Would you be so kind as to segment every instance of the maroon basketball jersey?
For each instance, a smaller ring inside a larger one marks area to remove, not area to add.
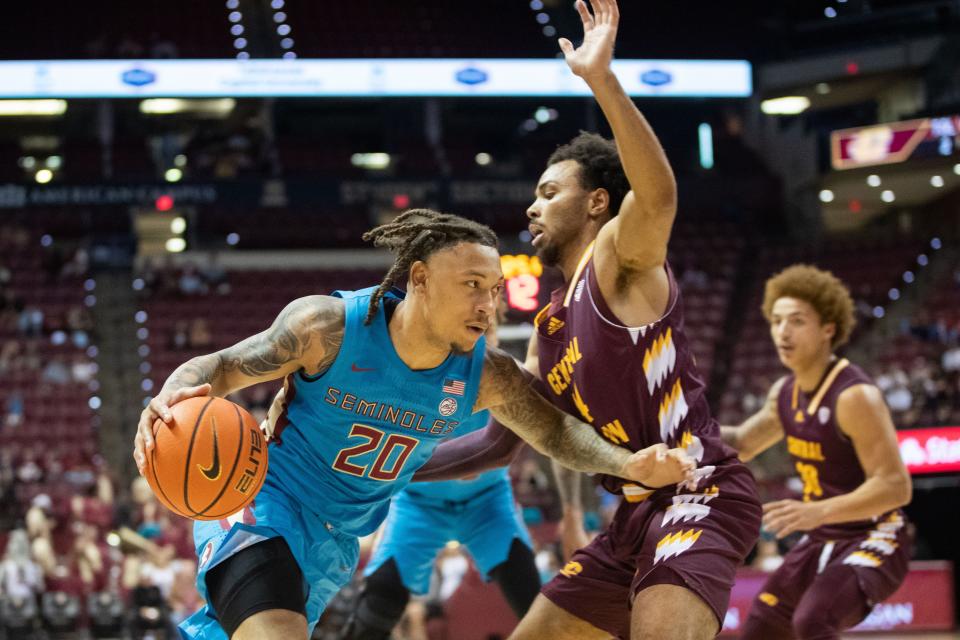
[[[612,313],[603,298],[596,277],[590,245],[568,286],[554,291],[549,305],[538,314],[536,321],[540,372],[549,397],[556,406],[590,424],[602,436],[614,444],[636,451],[658,443],[665,443],[670,447],[684,447],[707,474],[711,466],[736,457],[735,452],[721,442],[718,423],[711,416],[705,394],[705,384],[697,369],[685,332],[681,294],[669,266],[665,265],[669,281],[670,294],[667,311],[659,321],[640,327],[625,327]],[[610,492],[623,494],[628,501],[640,501],[651,493],[613,476],[603,476],[602,483]]]
[[[793,374],[787,377],[778,396],[778,414],[783,427],[788,450],[803,485],[803,501],[811,501],[825,499],[852,492],[864,482],[865,475],[852,443],[840,429],[836,420],[837,399],[843,391],[857,384],[873,384],[871,378],[858,367],[841,358],[831,366],[816,389],[810,395],[800,389]],[[873,528],[878,518],[873,520],[827,525],[809,533],[819,538],[832,538],[856,535]]]

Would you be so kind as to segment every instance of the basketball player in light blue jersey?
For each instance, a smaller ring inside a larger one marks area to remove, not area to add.
[[[420,595],[427,593],[437,553],[450,541],[459,541],[468,549],[481,573],[489,580],[495,581],[518,618],[522,618],[538,594],[540,582],[529,535],[516,506],[506,466],[481,473],[474,478],[410,484],[394,498],[379,543],[364,570],[364,581],[350,621],[339,637],[343,640],[387,640],[406,608],[411,592]],[[462,435],[487,427],[489,411],[482,411],[475,414],[458,427],[457,434]],[[485,338],[489,347],[497,347],[496,323],[493,317]]]
[[[532,389],[530,379],[509,355],[495,349],[486,350],[483,338],[504,284],[493,231],[465,218],[414,209],[363,236],[397,253],[397,260],[379,287],[327,296],[308,296],[291,302],[267,330],[218,352],[193,358],[174,371],[140,417],[133,455],[142,474],[145,457],[152,449],[154,420],[172,421],[169,407],[184,398],[210,394],[222,397],[253,384],[284,378],[285,405],[268,429],[272,442],[268,473],[255,502],[224,520],[195,523],[194,538],[199,558],[197,585],[208,605],[180,625],[181,637],[200,640],[287,640],[308,637],[327,603],[352,574],[358,559],[358,537],[372,533],[386,517],[391,497],[404,486],[441,440],[449,436],[475,411],[487,409],[501,423],[545,453],[578,470],[617,475],[655,487],[691,479],[694,463],[680,450],[667,450],[664,445],[633,453],[607,443],[582,423],[556,410]],[[406,274],[407,294],[390,288],[394,280]]]

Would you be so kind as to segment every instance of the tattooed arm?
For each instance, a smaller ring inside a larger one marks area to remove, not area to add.
[[[542,453],[549,456],[569,469],[613,475],[637,481],[652,487],[664,486],[690,479],[695,465],[682,449],[669,450],[661,443],[634,453],[626,449],[612,445],[596,433],[593,428],[560,411],[532,389],[533,376],[521,369],[513,358],[499,349],[486,349],[485,364],[475,410],[489,409],[494,418],[521,437]]]
[[[574,551],[584,546],[590,541],[583,524],[584,517],[581,497],[582,477],[581,473],[565,467],[555,459],[551,459],[551,465],[558,492],[561,500],[562,514],[560,529],[564,560],[571,558]],[[538,339],[535,331],[529,342],[524,367],[533,376],[540,379]]]
[[[337,356],[343,338],[345,314],[342,299],[324,296],[308,296],[294,301],[287,305],[268,329],[218,352],[193,358],[176,369],[141,414],[135,441],[134,457],[142,474],[145,452],[153,448],[153,425],[157,417],[169,423],[172,418],[168,407],[186,398],[208,394],[222,396],[255,384],[283,377],[300,369],[311,375],[325,371]]]

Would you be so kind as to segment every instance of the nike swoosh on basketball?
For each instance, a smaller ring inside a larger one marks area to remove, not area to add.
[[[211,425],[213,432],[213,460],[209,468],[205,468],[199,464],[197,466],[206,478],[212,481],[217,479],[220,475],[221,470],[219,454],[218,441],[216,426],[216,418],[211,418]]]
[[[376,371],[376,368],[365,368],[359,367],[356,363],[352,363],[351,370],[355,372],[369,372]]]

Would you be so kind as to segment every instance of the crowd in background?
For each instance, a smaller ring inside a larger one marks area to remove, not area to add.
[[[77,451],[38,444],[0,449],[0,603],[5,626],[17,621],[17,610],[34,625],[77,624],[94,630],[120,626],[135,635],[159,637],[173,633],[173,626],[201,605],[194,583],[196,567],[190,523],[159,506],[144,479],[137,477],[129,486],[115,478],[97,452],[96,443]],[[78,303],[53,314],[41,305],[26,303],[11,274],[12,270],[0,254],[0,435],[15,434],[29,420],[22,391],[2,383],[14,376],[33,373],[47,394],[69,385],[96,385],[97,365],[89,350],[97,341],[97,329],[88,307]],[[913,360],[871,367],[900,428],[956,421],[960,407],[960,327],[926,317],[921,310],[914,321],[903,326],[903,336],[921,345]],[[536,561],[544,582],[563,565],[555,528],[561,511],[549,467],[541,457],[528,452],[511,469],[515,492],[526,523],[534,531]],[[230,276],[215,259],[201,266],[173,267],[165,262],[145,262],[135,274],[141,283],[138,294],[146,299],[161,292],[184,298],[221,295],[230,292]],[[438,559],[434,584],[428,597],[413,599],[398,638],[424,640],[429,627],[443,624],[443,605],[472,569],[463,549],[452,545]],[[42,241],[41,263],[45,281],[85,278],[90,263],[84,246],[65,247]],[[182,318],[164,340],[171,351],[208,349],[214,340],[207,318]],[[766,498],[790,495],[790,467],[776,447],[754,466]],[[600,490],[587,496],[587,528],[599,532],[612,517],[618,500]],[[235,396],[259,420],[266,416],[273,390],[261,384]],[[762,538],[751,561],[754,567],[769,572],[778,566],[782,549],[775,540]],[[329,637],[350,608],[349,587],[331,608],[315,637]],[[747,414],[759,408],[773,379],[750,379],[741,399]],[[32,237],[20,227],[0,227],[0,246],[25,246]],[[708,271],[691,266],[679,276],[684,287],[708,287]],[[69,356],[40,347],[48,343],[75,347]]]

